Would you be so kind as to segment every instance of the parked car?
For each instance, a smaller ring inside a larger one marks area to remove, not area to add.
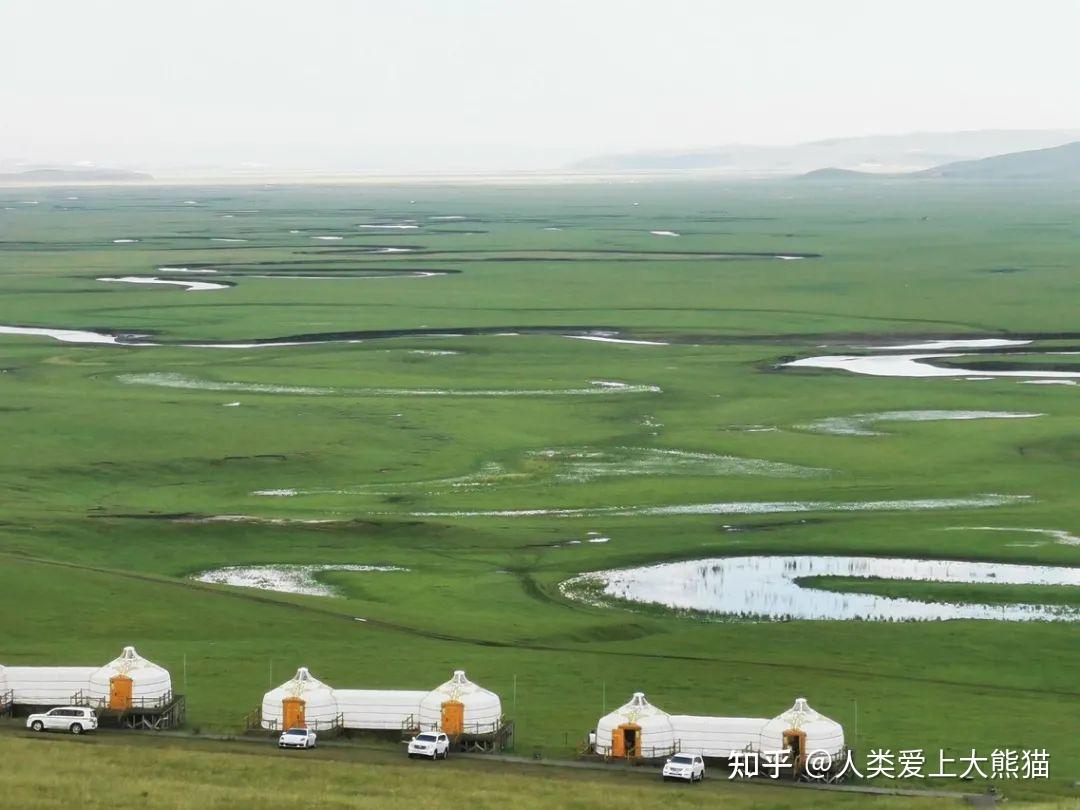
[[[278,748],[295,748],[312,749],[316,747],[317,743],[317,736],[315,732],[306,728],[300,727],[285,730],[279,737],[278,744]]]
[[[701,755],[677,754],[667,759],[662,771],[662,780],[677,779],[693,782],[701,781],[705,775],[705,765]]]
[[[425,732],[419,734],[408,743],[408,753],[410,758],[419,756],[428,757],[434,760],[439,758],[446,759],[449,752],[450,742],[448,736],[441,732]]]
[[[58,707],[43,713],[32,714],[27,718],[26,727],[36,732],[41,732],[49,730],[66,731],[76,735],[98,729],[98,721],[94,709],[83,707]]]

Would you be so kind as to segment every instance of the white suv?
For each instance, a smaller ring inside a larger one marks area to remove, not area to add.
[[[450,745],[449,737],[443,732],[425,732],[419,734],[408,743],[408,754],[410,758],[418,756],[429,757],[433,760],[440,758],[447,759]]]
[[[26,726],[36,732],[42,732],[48,730],[56,730],[67,731],[76,735],[97,729],[98,725],[97,717],[92,709],[83,707],[58,707],[43,713],[30,715],[27,719]]]
[[[667,760],[662,771],[662,780],[679,779],[694,782],[704,780],[705,768],[703,759],[701,755],[677,754]]]

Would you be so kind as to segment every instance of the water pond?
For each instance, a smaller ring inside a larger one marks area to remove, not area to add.
[[[765,619],[904,621],[958,619],[1033,620],[1080,621],[1079,609],[1061,606],[1034,604],[968,604],[924,601],[867,594],[831,592],[802,584],[800,580],[813,577],[849,577],[973,584],[1060,585],[1080,586],[1080,568],[940,560],[809,555],[805,556],[755,556],[704,559],[588,573],[562,583],[564,595],[603,604],[605,597],[690,611]]]

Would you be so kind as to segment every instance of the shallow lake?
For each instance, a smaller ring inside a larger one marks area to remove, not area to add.
[[[836,556],[755,556],[705,559],[589,573],[563,583],[562,591],[572,598],[584,599],[582,585],[601,584],[603,596],[685,610],[769,619],[840,620],[892,620],[991,619],[1011,621],[1041,620],[1080,621],[1080,609],[1036,604],[959,604],[853,593],[837,593],[801,585],[798,579],[827,576],[957,583],[1080,586],[1080,568],[956,561]]]

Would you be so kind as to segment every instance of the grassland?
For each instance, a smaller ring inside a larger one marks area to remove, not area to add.
[[[656,610],[618,611],[566,601],[557,584],[582,571],[709,556],[784,553],[859,554],[1077,565],[1080,548],[1026,533],[944,531],[961,525],[1080,531],[1076,515],[1077,389],[1004,380],[900,379],[777,369],[779,359],[920,336],[1054,335],[1056,350],[1074,349],[1078,202],[1037,186],[823,186],[763,183],[502,188],[0,189],[0,324],[142,333],[161,346],[90,346],[0,334],[1,492],[0,663],[104,662],[128,642],[170,669],[187,694],[191,727],[234,732],[265,690],[302,665],[339,686],[425,688],[459,667],[501,695],[518,723],[518,750],[567,755],[597,717],[640,689],[669,711],[774,716],[799,695],[846,725],[857,748],[1049,749],[1052,779],[1005,786],[1015,799],[1067,798],[1080,774],[1080,744],[1067,718],[1080,715],[1080,635],[1074,623],[697,622]],[[981,492],[1030,497],[992,509],[739,515],[458,516],[452,513],[747,501],[865,501],[967,497]],[[408,573],[325,573],[340,598],[306,597],[192,583],[188,576],[220,565],[361,562],[405,567]],[[623,462],[589,477],[544,451],[600,452],[625,458],[625,448],[671,449],[821,470],[808,476],[660,470]],[[888,423],[885,436],[828,436],[795,427],[850,414],[925,408],[1043,413],[1026,420]],[[95,281],[100,275],[178,275],[157,267],[215,268],[232,289],[198,293]],[[181,345],[363,333],[363,341],[232,348]],[[964,600],[965,589],[889,583],[892,594]],[[659,391],[524,395],[520,392],[586,390],[597,380],[656,387]],[[557,333],[594,329],[667,346],[572,340]],[[364,278],[373,271],[460,270],[433,277]],[[356,226],[408,219],[424,227],[382,232]],[[323,271],[359,278],[261,278]],[[201,517],[248,515],[249,521],[201,521]],[[817,255],[786,261],[745,254]]]
[[[116,744],[100,740],[87,743],[34,739],[0,739],[0,751],[6,766],[0,773],[0,787],[6,796],[23,797],[18,806],[27,810],[73,805],[97,808],[224,808],[253,807],[277,809],[311,806],[339,808],[411,808],[419,806],[466,806],[480,808],[590,808],[610,806],[614,790],[621,800],[639,805],[657,803],[677,809],[706,806],[788,808],[861,807],[866,796],[811,793],[803,790],[732,784],[719,777],[699,785],[675,787],[659,784],[654,769],[607,773],[511,764],[449,761],[434,767],[367,750],[323,750],[290,757],[265,746],[243,745],[244,750],[215,742],[160,740],[146,744]],[[896,807],[941,808],[941,799],[875,799],[882,810]]]

